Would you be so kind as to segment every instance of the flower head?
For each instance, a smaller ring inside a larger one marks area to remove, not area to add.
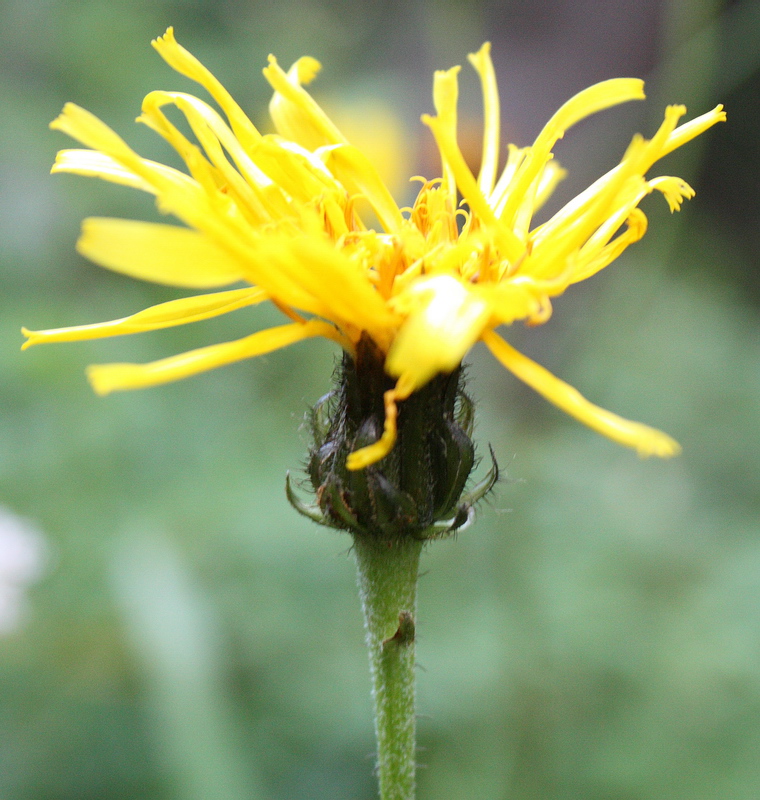
[[[136,333],[197,321],[268,301],[290,318],[286,324],[147,364],[110,364],[89,367],[88,376],[98,394],[157,385],[272,351],[311,337],[331,338],[353,357],[360,342],[370,340],[382,357],[391,387],[384,390],[384,428],[378,438],[348,455],[348,469],[361,469],[387,456],[396,441],[398,405],[442,373],[454,372],[471,346],[481,339],[506,368],[563,410],[603,434],[646,455],[673,456],[679,445],[665,434],[595,406],[562,381],[511,347],[495,330],[520,320],[532,325],[546,322],[552,313],[551,298],[600,271],[645,233],[647,220],[638,203],[651,192],[660,191],[673,211],[695,193],[683,180],[671,176],[645,177],[656,161],[726,117],[721,106],[680,126],[684,106],[668,106],[662,125],[650,140],[635,136],[619,164],[539,226],[532,219],[564,173],[552,157],[552,148],[570,127],[587,116],[620,103],[644,98],[642,80],[610,79],[576,94],[555,113],[530,147],[509,146],[505,166],[500,170],[499,96],[488,43],[469,58],[482,84],[485,113],[482,161],[477,176],[470,171],[457,142],[458,67],[435,73],[433,96],[436,116],[422,115],[441,152],[442,176],[423,183],[411,208],[399,208],[368,157],[351,144],[305,89],[321,67],[315,59],[304,56],[285,73],[272,55],[263,73],[274,91],[269,109],[277,134],[262,135],[218,80],[176,41],[171,28],[152,44],[169,65],[205,88],[224,115],[202,100],[181,92],[155,91],[145,96],[139,120],[168,141],[185,161],[187,173],[138,156],[112,129],[84,109],[69,103],[51,125],[89,148],[60,151],[52,170],[93,176],[154,194],[159,211],[177,218],[182,226],[103,218],[84,220],[78,252],[104,267],[145,280],[190,289],[214,290],[241,283],[245,286],[165,302],[120,320],[55,330],[27,331],[26,345]],[[380,226],[369,228],[356,209],[359,197],[368,201]],[[178,108],[192,132],[192,141],[165,114],[166,106]]]

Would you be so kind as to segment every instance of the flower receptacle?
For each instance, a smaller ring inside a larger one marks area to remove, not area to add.
[[[355,357],[345,353],[336,373],[335,388],[318,402],[309,415],[314,443],[308,460],[308,475],[317,499],[315,505],[306,507],[288,490],[289,497],[299,511],[325,525],[382,540],[395,541],[406,537],[431,538],[458,530],[470,520],[473,504],[493,486],[499,474],[495,463],[478,492],[463,493],[476,462],[474,445],[471,439],[474,420],[473,402],[464,391],[463,369],[436,376],[421,389],[399,403],[397,441],[386,457],[362,470],[349,470],[345,462],[350,453],[375,442],[382,434],[384,419],[383,396],[395,383],[384,371],[384,355],[366,335],[358,344]]]

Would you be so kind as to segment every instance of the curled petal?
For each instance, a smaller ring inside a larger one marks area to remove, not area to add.
[[[589,116],[622,103],[645,99],[643,80],[632,78],[614,78],[597,83],[579,92],[563,104],[544,127],[534,145],[541,147],[548,144],[549,148],[571,127]]]
[[[693,198],[696,195],[694,189],[687,183],[680,178],[669,176],[662,176],[648,182],[651,189],[655,189],[661,192],[667,201],[671,213],[679,211],[684,200]]]
[[[209,156],[216,156],[216,148],[220,143],[234,160],[238,169],[252,186],[266,186],[271,182],[254,164],[249,154],[234,134],[214,109],[191,95],[179,92],[161,92],[155,91],[146,96],[143,105],[144,110],[148,112],[169,103],[173,104],[182,112]],[[207,142],[211,143],[214,151],[205,146]],[[218,156],[211,161],[222,161]],[[257,137],[256,144],[260,141],[262,137]],[[223,164],[227,164],[226,159]]]
[[[397,422],[398,412],[397,403],[409,397],[415,388],[402,377],[393,389],[386,391],[384,395],[385,420],[383,433],[378,441],[368,446],[364,447],[349,454],[346,461],[347,468],[352,471],[363,469],[379,461],[389,453],[395,444],[397,433]]]
[[[604,225],[597,233],[600,238],[599,242],[590,240],[580,251],[577,263],[572,275],[572,283],[588,279],[617,259],[629,245],[640,240],[646,232],[648,223],[645,214],[638,208],[633,208],[626,220],[626,229],[609,242],[609,237],[617,228],[617,224],[612,231],[603,231]],[[612,229],[615,221],[607,227]]]

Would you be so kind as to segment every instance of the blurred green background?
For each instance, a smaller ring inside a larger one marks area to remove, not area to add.
[[[318,341],[162,388],[98,400],[85,383],[85,364],[150,359],[245,334],[278,318],[262,308],[160,334],[19,352],[21,326],[44,328],[117,318],[178,294],[102,271],[75,255],[74,243],[84,215],[153,218],[151,202],[137,193],[82,178],[47,175],[55,153],[70,142],[46,127],[68,99],[97,113],[145,155],[166,161],[167,148],[133,121],[148,90],[191,88],[163,64],[148,42],[173,23],[179,40],[207,64],[258,122],[265,119],[269,90],[260,72],[270,51],[285,65],[306,52],[325,64],[314,91],[341,117],[393,113],[410,175],[437,169],[419,113],[431,110],[432,70],[462,63],[462,139],[477,149],[480,102],[465,56],[490,38],[501,85],[505,139],[527,144],[559,103],[593,81],[627,74],[647,78],[649,101],[605,113],[574,128],[555,152],[572,174],[558,192],[561,203],[615,163],[635,129],[652,135],[666,102],[686,102],[692,117],[724,101],[730,120],[661,165],[696,186],[698,196],[673,218],[660,198],[647,203],[651,232],[608,271],[557,301],[554,319],[543,328],[510,330],[509,340],[608,409],[661,427],[682,442],[684,455],[670,462],[642,461],[565,417],[518,383],[478,347],[470,356],[471,391],[479,401],[480,452],[491,442],[507,475],[468,532],[430,547],[424,557],[419,626],[420,800],[471,798],[515,800],[755,800],[760,794],[760,333],[758,119],[760,115],[760,3],[689,0],[518,2],[283,0],[277,3],[236,0],[1,0],[0,7],[0,496],[0,599],[22,601],[0,637],[0,796],[5,800],[359,800],[373,797],[371,708],[363,633],[348,537],[310,525],[287,506],[283,490],[285,471],[301,469],[307,444],[302,415],[328,388],[336,349]]]

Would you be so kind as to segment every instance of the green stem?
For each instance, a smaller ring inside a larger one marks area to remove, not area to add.
[[[358,581],[365,619],[375,706],[377,749],[377,772],[379,783],[380,800],[413,800],[415,792],[416,732],[415,701],[415,626],[418,567],[422,543],[413,539],[392,542],[373,539],[365,536],[356,536],[354,549],[358,568]]]

